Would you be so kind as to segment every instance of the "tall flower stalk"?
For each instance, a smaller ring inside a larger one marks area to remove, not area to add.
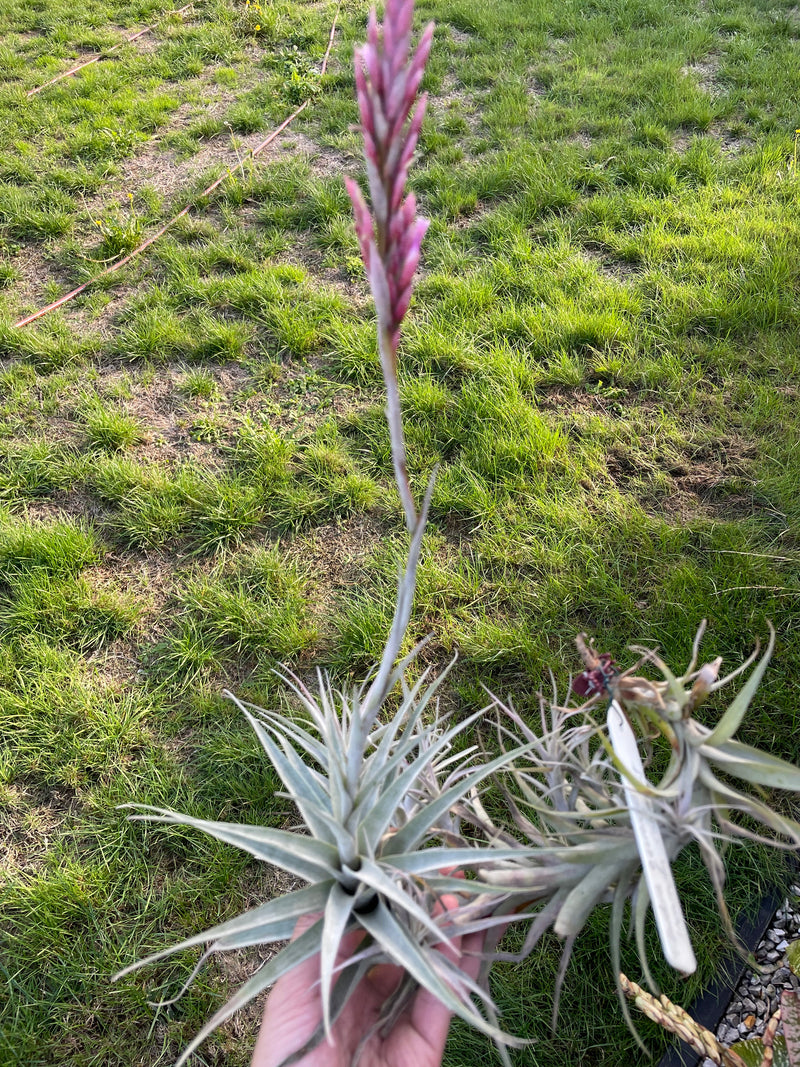
[[[366,44],[355,49],[354,58],[356,87],[371,207],[353,178],[344,179],[353,207],[356,231],[377,317],[377,340],[387,400],[386,409],[394,474],[411,543],[404,573],[400,575],[393,621],[378,671],[366,701],[365,729],[370,726],[388,694],[393,667],[408,628],[415,590],[417,570],[433,484],[432,478],[419,513],[416,508],[408,474],[398,378],[398,353],[402,324],[408,309],[428,220],[417,216],[416,197],[406,191],[407,178],[424,116],[427,97],[418,95],[433,38],[434,24],[429,23],[412,53],[412,29],[414,0],[386,0],[383,24],[378,23],[375,8],[370,11]]]
[[[447,671],[431,682],[427,671],[413,683],[406,673],[421,645],[397,663],[409,621],[432,483],[417,513],[407,474],[397,375],[397,350],[427,222],[417,217],[414,196],[405,194],[405,182],[424,113],[424,98],[414,107],[434,29],[430,25],[411,54],[412,0],[387,0],[383,27],[371,12],[367,45],[356,53],[356,78],[364,134],[372,212],[354,182],[348,181],[362,252],[376,307],[394,470],[411,539],[405,571],[400,577],[395,613],[378,669],[371,680],[338,693],[321,673],[317,694],[289,675],[286,679],[303,709],[300,719],[238,702],[303,821],[301,832],[201,820],[168,810],[136,805],[134,819],[193,827],[287,871],[307,884],[127,968],[133,969],[196,945],[208,945],[184,989],[210,954],[287,940],[300,916],[318,911],[317,921],[264,964],[204,1026],[178,1060],[178,1067],[214,1028],[289,971],[317,956],[323,1021],[308,1042],[291,1057],[291,1062],[330,1036],[337,1017],[373,966],[388,962],[401,966],[406,976],[385,1005],[375,1028],[386,1034],[420,987],[501,1044],[522,1044],[500,1031],[490,995],[441,949],[461,935],[493,925],[494,904],[507,898],[506,889],[442,872],[516,857],[517,849],[480,848],[461,834],[456,808],[497,770],[528,752],[527,742],[489,761],[478,761],[475,746],[453,753],[455,740],[487,712],[485,708],[454,724],[439,719],[436,694]],[[337,966],[342,941],[357,932],[363,939],[356,955]],[[443,893],[457,894],[458,905],[443,912],[440,902]],[[390,713],[385,698],[399,686],[400,702]],[[471,905],[478,897],[487,902],[476,911]]]

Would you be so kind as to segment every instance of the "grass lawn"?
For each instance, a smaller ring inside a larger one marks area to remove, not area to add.
[[[168,1066],[230,986],[255,969],[258,952],[212,962],[182,1002],[154,1012],[146,1001],[172,995],[195,963],[190,954],[110,985],[109,976],[138,957],[208,926],[281,889],[277,875],[227,847],[178,829],[129,823],[115,805],[135,799],[211,818],[290,825],[293,815],[247,724],[218,694],[223,685],[267,706],[287,702],[272,669],[282,661],[305,678],[320,664],[342,677],[361,674],[378,658],[406,542],[392,475],[371,309],[341,175],[362,173],[350,54],[364,33],[367,3],[343,3],[327,74],[317,75],[337,6],[330,0],[199,0],[180,17],[151,0],[3,0],[0,4],[0,747],[1,912],[0,1063],[22,1067]],[[705,650],[733,667],[774,621],[777,651],[741,738],[797,761],[800,683],[800,183],[796,129],[800,124],[800,14],[790,0],[419,0],[418,19],[438,22],[426,83],[431,98],[411,183],[431,224],[403,348],[401,378],[412,474],[418,498],[435,463],[440,463],[411,636],[434,632],[424,663],[460,656],[447,697],[464,715],[482,704],[481,681],[531,711],[549,668],[561,683],[580,665],[571,640],[583,629],[627,666],[629,641],[657,645],[672,666],[686,662],[699,620],[709,618]],[[559,945],[548,939],[523,968],[498,968],[495,991],[507,1028],[536,1039],[515,1063],[628,1065],[639,1058],[616,1003],[606,943],[608,916],[600,913],[579,945],[565,983],[558,1030],[549,1030]],[[699,857],[688,854],[676,871],[702,962],[697,977],[683,984],[657,966],[666,992],[685,1004],[713,971],[722,943]],[[232,175],[145,254],[58,310],[19,330],[12,324],[117,261],[228,169]],[[261,1005],[232,1020],[205,1045],[195,1063],[245,1067]],[[730,900],[735,913],[771,874],[753,848],[729,853]],[[485,1039],[454,1026],[447,1067],[500,1062]],[[154,21],[154,31],[30,98],[25,93]],[[254,161],[245,154],[306,98],[312,102],[289,130]],[[623,958],[631,978],[641,976],[632,949]],[[642,1024],[654,1051],[665,1042]]]

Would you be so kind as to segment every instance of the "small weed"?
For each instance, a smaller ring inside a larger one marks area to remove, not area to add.
[[[188,426],[189,435],[195,440],[203,443],[219,444],[224,440],[228,432],[227,423],[219,416],[215,414],[210,414],[196,418]]]
[[[318,95],[321,91],[320,76],[318,71],[306,54],[299,49],[297,45],[293,45],[289,48],[282,50],[279,54],[279,58],[282,64],[283,82],[283,89],[289,101],[293,104],[301,104],[306,100]]]
[[[274,6],[270,5],[264,10],[258,0],[244,0],[243,4],[238,10],[237,29],[240,34],[245,37],[270,41],[275,39],[278,22],[278,14]]]
[[[136,212],[133,205],[133,195],[128,193],[129,204],[126,212],[110,213],[102,217],[93,218],[94,223],[102,237],[99,254],[103,261],[111,261],[131,252],[139,246],[143,237],[143,223],[141,218]]]

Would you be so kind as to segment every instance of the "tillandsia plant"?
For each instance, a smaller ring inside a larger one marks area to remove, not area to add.
[[[513,854],[508,849],[479,848],[462,836],[453,808],[471,791],[527,748],[527,744],[477,765],[475,747],[451,754],[453,740],[483,715],[485,709],[452,726],[440,720],[436,708],[436,692],[447,671],[431,682],[427,671],[412,685],[405,675],[420,646],[397,663],[409,621],[432,483],[418,513],[407,476],[397,376],[398,345],[427,222],[417,217],[414,197],[405,193],[405,181],[422,120],[424,98],[414,107],[432,37],[431,25],[411,53],[412,0],[388,0],[382,27],[371,13],[367,44],[356,53],[356,77],[372,205],[369,210],[355,183],[348,181],[364,261],[375,301],[394,468],[411,542],[405,571],[400,577],[395,613],[380,664],[372,679],[346,692],[335,692],[321,673],[316,696],[294,676],[285,676],[306,714],[303,721],[238,702],[303,819],[300,832],[203,820],[138,804],[133,818],[194,827],[289,872],[308,884],[139,962],[121,974],[199,944],[209,945],[184,989],[210,954],[287,940],[301,916],[320,912],[313,924],[263,965],[205,1025],[177,1061],[180,1065],[214,1028],[282,976],[317,955],[323,1020],[293,1060],[330,1036],[332,1025],[361,980],[378,963],[400,964],[407,976],[377,1021],[387,1030],[416,990],[422,986],[453,1011],[499,1041],[514,1042],[499,1030],[490,996],[441,950],[458,936],[493,925],[492,907],[469,908],[474,899],[502,900],[506,894],[492,885],[443,873],[442,868],[473,868]],[[355,930],[365,937],[357,953],[343,965],[336,965],[342,941]],[[458,905],[443,910],[440,901],[443,893],[457,893]],[[400,703],[387,715],[387,697],[400,686]]]
[[[645,954],[644,929],[648,907],[652,904],[665,957],[676,968],[689,974],[696,966],[669,865],[686,846],[695,842],[713,883],[723,921],[733,938],[723,893],[725,871],[719,846],[735,838],[763,840],[790,848],[800,846],[800,823],[779,813],[746,786],[763,786],[800,792],[800,768],[734,739],[773,652],[775,634],[771,627],[767,649],[713,730],[694,718],[695,710],[708,695],[722,689],[756,661],[758,649],[735,671],[719,679],[720,658],[696,668],[705,622],[697,631],[691,661],[683,675],[676,677],[656,653],[633,647],[643,658],[631,669],[619,672],[608,654],[597,655],[582,637],[577,640],[587,667],[574,681],[563,705],[542,699],[540,733],[535,732],[511,706],[496,702],[506,715],[498,724],[501,745],[529,743],[529,754],[508,766],[500,782],[514,827],[495,826],[475,795],[461,808],[461,815],[497,844],[508,848],[523,835],[529,846],[515,859],[501,860],[478,871],[481,880],[515,893],[498,907],[538,909],[519,959],[525,957],[548,927],[565,940],[562,977],[575,939],[596,905],[612,902],[611,953],[617,974],[625,902],[630,896],[640,962],[648,983],[655,989]],[[645,775],[661,746],[663,771],[654,782]],[[646,661],[658,669],[662,678],[655,682],[636,673]],[[609,705],[606,723],[595,719],[595,711]],[[765,838],[752,827],[759,823],[771,833]],[[744,824],[734,819],[735,812],[748,817]]]

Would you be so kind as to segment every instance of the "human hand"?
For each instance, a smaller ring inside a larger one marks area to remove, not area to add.
[[[251,1067],[276,1067],[304,1044],[321,1023],[322,1013],[319,980],[319,958],[316,954],[278,981],[269,995]],[[364,1045],[358,1067],[440,1067],[452,1014],[435,996],[424,989],[419,989],[387,1036],[374,1031]],[[400,984],[403,974],[401,967],[383,963],[371,970],[348,1001],[332,1028],[333,1045],[324,1040],[297,1063],[297,1067],[351,1067],[354,1055],[368,1032],[372,1031],[385,1001]],[[452,938],[454,948],[461,956],[455,957],[451,950],[442,945],[441,951],[460,964],[465,974],[474,979],[478,973],[480,961],[476,954],[482,949],[484,935],[479,933]],[[355,931],[343,940],[344,958],[355,950],[362,935]],[[312,924],[318,916],[308,916],[297,923],[295,938]],[[446,895],[441,899],[445,910],[457,907],[456,896]]]

